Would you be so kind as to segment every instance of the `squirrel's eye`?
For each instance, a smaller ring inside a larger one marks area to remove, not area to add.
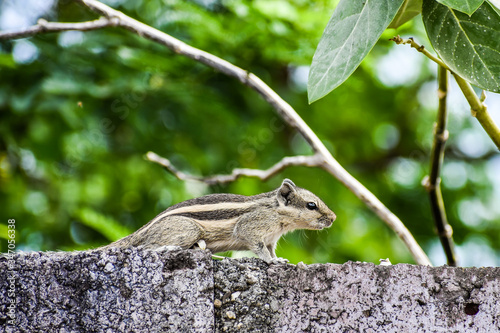
[[[307,208],[310,210],[314,210],[317,209],[317,205],[313,202],[308,202],[307,204]]]

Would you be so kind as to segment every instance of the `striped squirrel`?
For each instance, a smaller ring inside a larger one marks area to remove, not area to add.
[[[292,230],[301,229],[319,230],[331,226],[337,216],[317,196],[305,189],[298,187],[289,179],[285,179],[280,187],[274,191],[252,196],[247,196],[231,194],[212,194],[181,202],[165,210],[148,223],[134,233],[104,247],[125,247],[140,246],[151,249],[167,246],[179,246],[184,249],[192,248],[197,245],[201,248],[207,248],[213,252],[220,252],[232,250],[250,250],[267,262],[280,261],[276,258],[275,251],[277,242],[282,235]]]

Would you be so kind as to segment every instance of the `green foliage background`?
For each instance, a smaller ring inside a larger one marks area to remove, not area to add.
[[[319,195],[338,215],[337,221],[326,231],[300,231],[285,236],[278,245],[277,254],[294,262],[344,262],[348,260],[373,261],[388,257],[394,262],[414,262],[400,240],[367,207],[330,175],[322,170],[302,167],[290,168],[267,182],[246,178],[225,186],[208,187],[198,183],[180,181],[142,156],[149,150],[168,158],[181,170],[199,175],[230,172],[234,167],[267,168],[285,156],[312,153],[307,144],[293,129],[289,128],[255,92],[236,81],[124,30],[111,28],[84,33],[76,32],[42,35],[22,41],[1,42],[0,47],[0,204],[5,215],[0,226],[6,225],[8,218],[16,218],[16,242],[18,250],[82,250],[105,244],[137,229],[170,205],[200,195],[215,192],[227,192],[251,195],[275,189],[285,177]],[[435,235],[426,192],[419,183],[428,168],[437,97],[435,93],[435,66],[409,48],[404,50],[410,59],[419,59],[408,65],[417,73],[411,80],[390,84],[381,78],[381,63],[398,48],[387,40],[395,34],[413,36],[428,46],[420,17],[396,30],[387,31],[365,61],[346,82],[326,97],[311,105],[307,104],[305,66],[309,65],[322,32],[337,1],[224,1],[144,1],[107,1],[115,8],[196,47],[214,54],[258,75],[292,105],[332,151],[341,164],[387,205],[404,222],[436,265],[445,262]],[[449,218],[465,265],[500,265],[500,179],[500,158],[487,136],[459,100],[450,114],[450,134],[445,159],[443,190]],[[69,1],[63,1],[42,17],[55,21],[82,21],[97,18],[87,10]],[[15,49],[23,43],[36,47],[36,57],[27,61],[15,60]],[[476,154],[462,147],[464,136],[477,141],[481,149]],[[388,71],[406,71],[404,63],[393,62]],[[2,251],[6,251],[6,240],[2,239]]]

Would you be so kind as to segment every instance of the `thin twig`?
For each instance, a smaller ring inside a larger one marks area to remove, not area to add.
[[[429,175],[424,181],[424,185],[429,194],[431,206],[431,210],[435,221],[436,229],[447,258],[448,265],[453,266],[457,266],[457,262],[452,235],[452,229],[447,220],[446,212],[442,195],[440,183],[441,183],[440,174],[444,156],[444,148],[450,132],[446,129],[447,117],[447,108],[446,103],[448,87],[448,70],[440,66],[438,67],[438,92],[439,102],[437,119],[434,129],[434,139],[431,156],[430,171]]]
[[[493,120],[487,110],[487,106],[483,103],[484,99],[482,100],[477,96],[469,82],[468,82],[450,69],[442,60],[436,57],[426,50],[424,46],[417,43],[412,38],[404,39],[399,36],[397,36],[390,39],[397,44],[410,44],[412,48],[414,48],[442,67],[450,71],[454,77],[457,83],[462,91],[470,106],[472,115],[477,118],[483,128],[490,137],[500,151],[500,129],[496,123]]]
[[[152,152],[148,152],[145,157],[151,161],[161,165],[179,179],[182,180],[194,180],[203,182],[210,185],[227,183],[232,182],[243,176],[250,177],[255,177],[265,181],[290,166],[302,166],[313,167],[322,166],[323,161],[320,155],[299,156],[285,157],[280,161],[268,169],[266,170],[242,168],[232,170],[231,174],[225,175],[214,175],[206,177],[200,177],[189,175],[175,168],[169,160],[158,155]]]
[[[227,259],[227,257],[223,256],[216,255],[212,254],[212,258],[214,259],[221,260]]]
[[[238,80],[258,92],[277,112],[289,125],[297,130],[312,147],[316,156],[321,157],[321,166],[335,177],[359,198],[387,224],[395,232],[408,248],[416,263],[424,265],[431,265],[427,256],[401,221],[355,178],[346,171],[335,159],[317,136],[291,106],[287,103],[273,90],[258,77],[218,57],[188,45],[173,37],[125,15],[95,0],[76,0],[96,12],[108,18],[117,20],[117,25],[125,28],[140,36],[151,40],[165,46],[177,54],[183,55],[194,60],[202,63]]]
[[[451,71],[445,63],[440,59],[436,57],[428,51],[427,50],[423,45],[420,45],[414,41],[415,40],[411,37],[407,39],[403,39],[398,35],[388,40],[393,41],[398,45],[403,44],[403,45],[408,44],[413,48],[422,53],[430,59],[435,62],[442,67],[446,69]]]
[[[70,23],[48,22],[43,19],[39,19],[36,25],[17,31],[12,31],[0,32],[0,40],[12,39],[29,37],[35,35],[42,33],[57,32],[68,31],[70,30],[87,31],[99,29],[110,26],[116,26],[118,22],[114,19],[109,19],[105,17],[104,17],[91,21],[74,23]]]

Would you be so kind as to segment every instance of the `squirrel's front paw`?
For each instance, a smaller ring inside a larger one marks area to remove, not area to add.
[[[204,240],[200,239],[196,244],[201,250],[206,250],[206,242]]]
[[[285,258],[282,258],[278,257],[276,258],[272,258],[269,262],[269,264],[285,264],[289,262],[289,260]]]

